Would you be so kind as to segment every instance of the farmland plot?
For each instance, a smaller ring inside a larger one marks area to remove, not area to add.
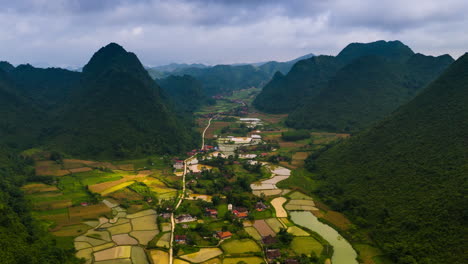
[[[248,239],[244,239],[240,240],[230,240],[225,242],[221,244],[222,249],[228,254],[240,254],[254,252],[261,252],[261,248],[260,247],[257,243],[252,240]]]
[[[198,252],[180,256],[180,258],[184,259],[190,262],[196,263],[200,263],[206,261],[210,259],[218,256],[222,254],[223,252],[218,248],[203,248]]]

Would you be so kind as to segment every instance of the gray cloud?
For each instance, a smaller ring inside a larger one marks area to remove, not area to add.
[[[418,52],[435,55],[449,53],[456,58],[467,51],[468,36],[465,32],[468,22],[464,13],[468,8],[468,2],[461,0],[422,0],[418,1],[388,0],[377,1],[369,0],[291,0],[287,1],[277,0],[123,0],[27,0],[10,1],[0,0],[0,60],[8,60],[15,64],[29,62],[38,64],[44,62],[57,66],[74,65],[83,65],[98,48],[112,41],[120,43],[128,50],[134,51],[145,64],[153,65],[174,62],[230,63],[272,60],[287,60],[310,52],[318,54],[335,54],[349,42],[367,42],[382,39],[390,40],[399,39]]]

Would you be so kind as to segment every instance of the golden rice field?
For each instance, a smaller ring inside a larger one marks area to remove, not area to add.
[[[260,234],[258,232],[254,227],[244,227],[244,229],[250,236],[256,240],[261,240],[262,238]]]
[[[169,262],[169,253],[166,252],[161,250],[151,250],[150,253],[151,259],[152,257],[153,264],[168,264]]]
[[[196,263],[200,263],[216,257],[223,254],[223,252],[218,248],[201,248],[200,251],[193,253],[180,256],[180,258],[181,258],[190,262]]]
[[[270,219],[265,219],[265,221],[275,233],[278,233],[280,230],[280,228],[284,228],[283,224],[276,218],[268,218]]]

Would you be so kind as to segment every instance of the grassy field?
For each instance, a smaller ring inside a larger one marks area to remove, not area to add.
[[[316,240],[312,237],[296,237],[292,240],[291,245],[291,249],[298,255],[305,254],[309,256],[310,256],[312,251],[318,256],[320,255],[323,249],[323,246]]]
[[[304,168],[300,168],[292,171],[291,176],[287,179],[282,181],[277,184],[278,188],[289,189],[297,189],[304,193],[309,194],[310,194],[314,191],[319,187],[319,183],[318,182],[313,180],[314,174],[308,171]]]
[[[246,253],[261,252],[261,248],[260,247],[257,243],[252,240],[248,239],[244,239],[240,240],[229,240],[221,244],[221,248],[224,250],[226,254],[241,254]]]

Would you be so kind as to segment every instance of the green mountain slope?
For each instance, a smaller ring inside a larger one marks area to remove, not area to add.
[[[256,108],[262,111],[273,113],[283,113],[291,111],[297,107],[304,98],[316,96],[326,85],[329,79],[333,77],[338,70],[342,67],[342,64],[332,56],[318,56],[308,59],[299,61],[292,68],[287,75],[276,73],[272,80],[264,87],[262,91],[255,99],[253,103]]]
[[[37,139],[37,135],[39,135],[41,126],[47,118],[44,112],[30,99],[19,91],[14,82],[7,73],[0,69],[0,115],[1,119],[0,126],[0,144],[5,144],[11,147],[20,148],[30,147]]]
[[[32,98],[39,104],[47,108],[56,106],[62,104],[64,100],[68,97],[71,91],[77,86],[80,79],[80,73],[58,68],[50,68],[44,69],[40,68],[36,68],[28,64],[29,65],[20,65],[9,72],[9,74],[14,81],[19,89]]]
[[[178,120],[173,109],[165,102],[167,98],[163,95],[160,88],[148,74],[141,64],[135,54],[126,51],[119,45],[111,43],[94,54],[90,61],[83,69],[80,88],[73,91],[69,100],[51,129],[51,139],[47,140],[52,147],[73,155],[100,158],[119,158],[139,156],[157,153],[173,153],[183,151],[192,147],[197,141],[197,135],[188,127],[192,124],[187,124]]]
[[[202,85],[199,81],[192,77],[188,75],[180,76],[171,76],[161,79],[156,80],[162,89],[171,99],[174,103],[176,108],[181,111],[188,113],[192,113],[200,107],[208,98],[203,94],[203,89]]]
[[[55,238],[44,229],[43,224],[36,222],[31,214],[29,201],[24,196],[24,192],[19,188],[34,176],[34,170],[28,166],[28,162],[24,158],[20,157],[3,145],[0,145],[0,253],[1,263],[8,264],[39,263],[61,264],[82,263],[74,256],[74,252],[61,248]]]
[[[373,55],[388,58],[394,60],[405,61],[411,57],[414,53],[410,48],[399,41],[385,41],[381,40],[376,42],[366,43],[352,43],[347,46],[337,55],[337,59],[338,59],[344,63],[347,64],[360,57]]]
[[[324,200],[335,208],[344,212],[356,223],[369,230],[372,237],[389,255],[396,263],[449,263],[458,264],[465,263],[468,256],[466,249],[468,234],[467,230],[468,209],[467,190],[468,172],[468,53],[455,62],[435,81],[412,101],[405,105],[385,120],[368,130],[328,150],[317,158],[311,157],[307,160],[308,167],[317,171],[324,183],[318,193]]]
[[[450,56],[433,57],[417,54],[412,56],[409,60],[402,63],[399,59],[388,59],[383,56],[367,56],[359,57],[337,72],[320,94],[305,101],[303,105],[290,114],[286,123],[290,126],[298,128],[312,128],[333,131],[351,132],[360,130],[381,119],[414,97],[418,91],[440,74],[453,60]]]
[[[204,93],[209,96],[220,94],[229,94],[233,91],[253,87],[259,87],[269,80],[270,76],[269,74],[251,65],[242,65],[238,66],[226,65],[218,65],[208,68],[186,68],[170,73],[173,75],[189,75],[194,77],[203,84]]]

